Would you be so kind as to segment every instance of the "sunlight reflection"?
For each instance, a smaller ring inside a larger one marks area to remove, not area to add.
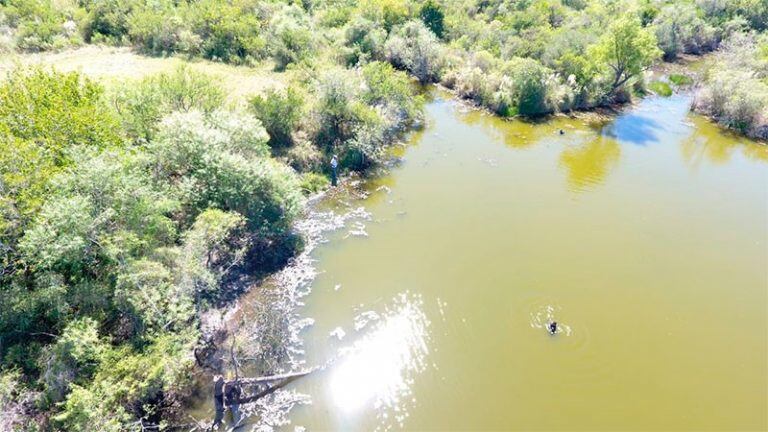
[[[367,406],[372,406],[380,418],[388,418],[391,410],[392,419],[401,425],[407,416],[407,407],[403,404],[414,400],[411,387],[416,375],[424,369],[425,358],[428,353],[428,321],[422,310],[421,298],[401,293],[395,300],[394,307],[386,311],[376,327],[361,339],[343,352],[341,362],[335,369],[330,382],[330,387],[335,403],[346,412],[355,411]]]

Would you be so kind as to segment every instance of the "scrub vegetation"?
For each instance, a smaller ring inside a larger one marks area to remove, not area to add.
[[[764,34],[768,16],[767,0],[505,0],[311,0],[307,1],[207,0],[0,0],[0,54],[10,56],[59,50],[90,44],[129,47],[147,56],[172,59],[180,65],[141,78],[110,80],[38,66],[13,67],[0,85],[0,430],[134,430],[170,428],[190,391],[195,364],[193,353],[202,338],[201,320],[207,311],[227,304],[252,281],[281,267],[302,245],[290,228],[303,209],[305,196],[327,188],[330,157],[337,155],[342,172],[363,172],[386,161],[388,147],[423,119],[419,84],[442,84],[460,96],[502,116],[535,116],[622,103],[646,91],[645,73],[655,62],[722,48],[696,99],[696,108],[732,128],[758,137],[768,136],[768,43]],[[281,84],[234,97],[224,77],[199,72],[198,59],[241,67],[238,80],[269,65]],[[668,94],[668,84],[652,84],[654,92]],[[676,85],[690,84],[682,77],[668,77]]]

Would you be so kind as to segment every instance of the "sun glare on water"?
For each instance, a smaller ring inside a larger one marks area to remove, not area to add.
[[[415,399],[412,393],[412,386],[416,375],[424,369],[425,358],[428,353],[428,329],[429,323],[421,308],[422,303],[420,298],[402,294],[395,299],[394,307],[386,312],[376,326],[366,335],[352,346],[344,350],[339,364],[333,372],[330,383],[330,387],[335,404],[346,413],[353,412],[372,407],[381,419],[389,418],[401,424],[407,416],[407,408]]]

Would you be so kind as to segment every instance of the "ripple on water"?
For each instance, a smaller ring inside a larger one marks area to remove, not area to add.
[[[541,298],[535,298],[527,302],[524,306],[528,315],[528,325],[537,332],[542,332],[541,337],[546,338],[555,343],[562,355],[572,360],[571,364],[577,365],[574,371],[585,377],[591,377],[595,379],[602,379],[608,376],[615,370],[613,365],[607,363],[606,359],[598,355],[594,345],[594,339],[589,327],[586,323],[577,319],[569,310],[551,299]],[[547,324],[552,321],[557,321],[558,329],[557,334],[551,337],[547,333]]]
[[[349,413],[373,409],[377,418],[377,430],[386,430],[396,427],[402,427],[412,405],[416,401],[412,388],[415,378],[424,370],[429,349],[429,322],[423,311],[423,302],[420,296],[407,293],[402,293],[396,297],[362,338],[352,345],[341,350],[339,359],[332,369],[329,386],[333,402],[342,410]]]

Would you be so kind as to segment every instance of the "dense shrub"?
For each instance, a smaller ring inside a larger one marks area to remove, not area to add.
[[[155,175],[166,181],[172,180],[172,184],[180,196],[189,216],[194,217],[199,209],[214,207],[227,211],[235,211],[245,217],[249,230],[267,237],[283,234],[289,229],[291,221],[298,213],[302,201],[299,192],[298,181],[293,171],[265,157],[268,153],[267,141],[268,136],[258,120],[246,114],[227,113],[219,112],[207,117],[200,112],[174,113],[162,122],[156,139],[151,143],[149,148],[155,159]]]
[[[664,54],[665,59],[674,59],[680,53],[699,54],[710,51],[716,48],[719,41],[719,35],[716,29],[707,23],[697,15],[696,8],[690,4],[674,4],[664,7],[654,21],[658,43]]]
[[[84,26],[84,36],[86,41],[91,42],[107,42],[113,44],[120,44],[126,42],[129,31],[129,16],[133,7],[133,1],[115,0],[90,0],[84,3],[88,13]]]
[[[261,34],[262,24],[255,12],[252,3],[245,1],[222,2],[215,0],[203,0],[189,4],[184,18],[191,25],[191,30],[201,41],[200,48],[203,55],[207,58],[221,60],[226,62],[241,63],[262,57],[265,49],[265,42]]]
[[[312,25],[309,19],[301,9],[295,6],[286,6],[275,13],[270,22],[270,51],[275,61],[275,65],[278,70],[284,70],[288,65],[301,62],[309,58],[315,48]]]
[[[419,21],[411,21],[394,30],[386,44],[386,58],[397,67],[409,71],[422,83],[434,82],[439,80],[443,69],[443,50],[434,34]]]
[[[263,124],[269,136],[269,146],[276,148],[290,146],[293,142],[292,134],[298,126],[303,114],[303,97],[295,87],[290,87],[283,92],[276,91],[272,89],[268,90],[264,96],[256,96],[251,99],[250,104],[255,115]]]
[[[113,102],[122,120],[124,128],[133,139],[146,141],[151,139],[156,132],[158,123],[167,113],[175,111],[189,111],[194,109],[210,112],[222,106],[224,98],[224,93],[213,77],[196,72],[189,67],[181,67],[170,73],[163,73],[146,78],[138,83],[128,83],[118,89],[113,96]]]
[[[442,38],[444,33],[444,13],[442,7],[434,0],[428,0],[421,6],[420,13],[420,17],[425,26],[431,30],[438,38]]]
[[[0,202],[4,203],[0,208],[0,241],[5,245],[12,246],[21,229],[47,198],[47,185],[51,177],[71,164],[74,149],[119,147],[122,143],[118,120],[104,102],[100,86],[74,73],[65,74],[34,69],[16,69],[0,85],[0,178],[4,187],[0,191]],[[5,259],[5,250],[0,250]]]
[[[8,0],[3,6],[2,11],[6,16],[10,25],[15,28],[16,46],[22,50],[31,51],[39,51],[63,48],[81,43],[82,39],[78,30],[77,18],[78,9],[57,7],[53,2],[44,0]]]
[[[345,28],[345,50],[343,54],[345,61],[348,65],[355,65],[369,61],[384,60],[385,47],[387,32],[374,22],[361,17],[358,17],[349,22]]]
[[[695,109],[716,119],[723,125],[754,137],[768,139],[768,66],[768,58],[765,54],[768,43],[765,36],[758,38],[753,35],[737,35],[726,43],[723,52],[719,54],[716,65],[697,94],[694,104]]]

